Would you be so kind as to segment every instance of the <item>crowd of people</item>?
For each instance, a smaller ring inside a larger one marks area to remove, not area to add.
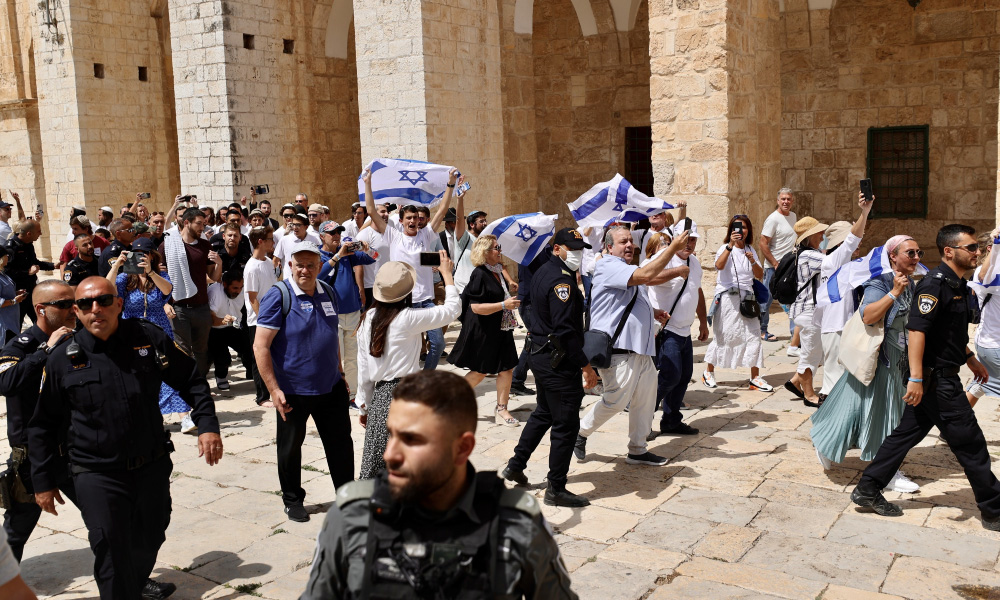
[[[757,237],[749,215],[729,218],[723,243],[714,253],[716,282],[712,299],[703,293],[704,270],[696,254],[702,233],[683,205],[648,216],[648,224],[610,222],[603,227],[562,228],[512,276],[483,210],[466,210],[462,175],[452,168],[443,196],[433,207],[379,202],[366,170],[364,201],[353,204],[343,223],[333,220],[330,208],[299,194],[271,217],[271,203],[253,193],[219,210],[199,205],[196,195],[177,196],[167,212],[149,211],[141,194],[117,213],[103,206],[95,224],[82,208],[72,210],[66,242],[56,263],[39,260],[33,246],[45,224],[41,212],[28,219],[15,193],[19,221],[8,227],[12,206],[0,200],[0,234],[10,229],[0,250],[0,321],[6,346],[0,359],[0,390],[8,399],[8,436],[13,450],[6,476],[4,530],[17,561],[40,515],[68,499],[81,508],[95,556],[95,575],[102,598],[166,598],[174,587],[149,579],[169,518],[170,437],[162,417],[173,414],[210,465],[221,460],[223,445],[208,377],[213,368],[215,393],[229,392],[234,353],[253,384],[255,405],[276,410],[277,473],[285,515],[295,522],[311,519],[301,482],[302,446],[310,416],[322,442],[338,503],[329,511],[305,597],[343,597],[345,590],[390,593],[401,585],[429,585],[431,570],[444,590],[484,590],[519,572],[526,597],[575,597],[534,498],[524,492],[527,462],[549,432],[545,505],[587,507],[589,500],[566,489],[572,459],[586,461],[588,440],[616,413],[629,414],[624,462],[654,468],[669,462],[647,448],[656,437],[700,433],[683,419],[684,397],[694,374],[694,338],[707,342],[701,385],[717,388],[715,368],[747,370],[749,391],[773,392],[763,372],[772,303],[777,300],[790,319],[788,352],[799,360],[784,388],[815,410],[811,433],[821,468],[829,469],[855,447],[870,464],[852,495],[854,502],[886,516],[902,513],[881,491],[914,492],[920,488],[899,469],[908,451],[936,425],[968,474],[987,529],[1000,530],[1000,491],[973,408],[979,396],[1000,391],[1000,303],[991,304],[996,264],[988,248],[998,231],[977,240],[969,227],[949,224],[936,237],[942,263],[917,282],[923,252],[910,236],[896,235],[878,246],[886,266],[841,293],[831,293],[859,253],[873,201],[858,194],[858,220],[827,224],[793,214],[794,192],[784,187]],[[518,442],[501,473],[476,473],[469,462],[478,418],[474,389],[489,377],[496,385],[495,424],[521,428]],[[499,527],[532,551],[476,551],[465,561],[434,562],[433,553],[401,559],[399,540],[428,539],[434,526],[447,526],[486,548]],[[839,358],[865,342],[874,360],[866,376]],[[535,395],[535,408],[524,423],[511,412],[511,398]],[[364,435],[360,466],[354,465],[352,410]],[[497,561],[533,560],[532,569],[494,569]],[[981,317],[973,354],[968,348],[967,326]],[[466,372],[464,378],[435,370],[442,359]],[[457,320],[461,331],[448,352],[444,334]],[[380,570],[378,561],[394,561],[404,580]],[[957,378],[962,364],[976,375],[966,388]],[[528,334],[519,353],[513,333],[522,326]],[[585,394],[601,396],[582,415]],[[456,504],[475,518],[454,520]],[[59,276],[38,281],[42,270]]]

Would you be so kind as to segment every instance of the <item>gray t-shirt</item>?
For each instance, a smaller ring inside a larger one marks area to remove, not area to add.
[[[791,211],[787,217],[776,210],[769,215],[765,221],[760,235],[770,238],[769,249],[776,262],[780,262],[783,257],[794,249],[796,237],[794,225],[797,220],[795,213]],[[778,265],[764,265],[768,267],[775,267]]]

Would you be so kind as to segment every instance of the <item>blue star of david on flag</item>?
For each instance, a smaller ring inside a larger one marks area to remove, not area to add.
[[[520,223],[516,223],[520,230],[515,234],[515,237],[519,238],[526,242],[530,241],[533,238],[537,235],[537,231],[536,231],[529,226],[525,224]]]
[[[613,210],[619,212],[624,211],[628,203],[627,198],[619,198],[615,200],[615,204]]]
[[[413,171],[403,170],[399,172],[401,176],[400,181],[406,181],[413,185],[415,185],[420,182],[428,182],[427,177],[427,171]]]

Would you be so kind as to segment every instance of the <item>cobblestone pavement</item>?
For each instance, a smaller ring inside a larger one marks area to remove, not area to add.
[[[546,516],[556,532],[575,589],[583,599],[698,598],[883,599],[1000,598],[1000,535],[983,530],[964,474],[936,432],[911,452],[903,468],[923,489],[915,495],[888,494],[905,508],[904,517],[892,519],[857,512],[848,494],[864,465],[853,450],[841,467],[823,473],[808,438],[810,410],[780,387],[795,369],[783,342],[766,344],[765,378],[779,390],[769,394],[746,390],[747,373],[718,371],[719,389],[709,390],[698,381],[690,384],[684,420],[702,431],[698,436],[659,437],[649,448],[671,459],[664,468],[625,465],[627,414],[618,414],[588,440],[588,460],[571,464],[568,489],[587,496],[593,505],[583,509],[545,507]],[[290,523],[282,512],[275,466],[274,413],[252,404],[252,382],[237,378],[230,392],[216,396],[226,451],[222,464],[211,468],[198,459],[194,437],[174,433],[173,515],[153,577],[178,584],[174,598],[228,598],[250,595],[276,599],[298,598],[307,580],[316,535],[334,494],[316,432],[307,437],[303,451],[303,476],[311,522]],[[77,599],[97,597],[87,533],[77,509],[66,504],[57,517],[44,514],[21,563],[26,581],[42,596]],[[496,426],[492,421],[493,379],[487,379],[477,388],[482,414],[473,464],[480,470],[501,468],[510,456],[522,429]],[[1000,438],[997,398],[983,398],[976,410],[989,441]],[[526,473],[533,483],[541,482],[548,467],[545,445],[534,454]],[[513,398],[514,415],[524,422],[534,406],[534,397]],[[354,427],[355,465],[359,464],[364,430]],[[774,315],[772,331],[783,331],[784,315]],[[696,361],[702,358],[707,344],[696,343]],[[704,365],[695,364],[696,380]],[[588,395],[587,406],[599,399]]]

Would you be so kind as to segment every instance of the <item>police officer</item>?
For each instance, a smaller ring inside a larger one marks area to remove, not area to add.
[[[197,372],[196,361],[179,349],[161,328],[140,319],[120,319],[122,303],[113,284],[98,276],[85,279],[76,289],[74,311],[84,327],[71,338],[49,349],[37,407],[28,427],[28,447],[36,501],[42,509],[56,515],[55,502],[64,503],[57,488],[65,473],[64,453],[68,457],[77,499],[95,557],[95,575],[101,598],[163,598],[174,590],[172,584],[147,583],[170,518],[169,486],[172,463],[168,455],[173,447],[164,429],[158,405],[159,390],[163,381],[178,391],[192,409],[191,415],[201,433],[198,438],[199,452],[211,466],[222,457],[222,445],[214,406],[205,377]]]
[[[99,269],[98,260],[95,254],[93,239],[93,235],[88,233],[81,233],[74,238],[77,249],[77,256],[68,262],[65,269],[64,278],[65,282],[72,286],[76,286],[81,282],[88,277],[99,275]]]
[[[528,481],[523,472],[531,455],[551,427],[548,481],[544,502],[550,505],[577,507],[590,505],[588,500],[565,489],[570,461],[580,425],[579,412],[584,395],[581,369],[588,388],[596,385],[597,376],[583,351],[584,313],[584,298],[577,285],[576,277],[582,261],[583,249],[591,247],[577,230],[565,227],[554,235],[551,257],[531,277],[532,316],[529,329],[531,342],[529,365],[536,379],[537,405],[526,424],[514,453],[501,475],[506,479],[525,486]]]
[[[28,422],[35,409],[48,349],[56,345],[62,338],[71,334],[77,322],[73,309],[74,295],[71,286],[57,280],[46,280],[35,287],[31,300],[37,317],[36,323],[13,340],[0,352],[0,393],[7,398],[7,433],[12,452],[8,463],[9,475],[1,485],[6,485],[10,503],[4,515],[3,525],[15,557],[20,562],[24,548],[42,512],[34,500],[34,489],[31,483],[31,463],[27,457],[28,435]],[[62,460],[56,485],[75,505],[76,497],[69,474],[68,465]]]
[[[916,286],[907,326],[908,332],[909,374],[903,415],[897,428],[887,437],[851,495],[853,502],[884,516],[901,516],[902,508],[885,500],[881,492],[901,465],[907,453],[923,439],[932,427],[937,427],[964,470],[973,490],[985,529],[1000,531],[1000,483],[991,470],[991,461],[985,438],[967,398],[958,374],[963,363],[968,366],[978,382],[986,383],[988,373],[968,347],[968,324],[978,316],[978,304],[963,278],[975,268],[979,247],[972,227],[954,224],[940,229],[935,240],[943,261]]]
[[[115,219],[110,225],[109,230],[114,240],[101,254],[99,264],[99,273],[103,278],[107,275],[115,261],[122,252],[131,249],[131,245],[134,240],[135,236],[133,227],[130,221],[125,219]]]
[[[33,244],[41,234],[40,224],[36,221],[31,219],[20,222],[18,234],[11,237],[7,240],[6,245],[10,257],[9,262],[5,270],[15,284],[18,290],[25,290],[27,294],[31,294],[37,282],[37,274],[39,270],[52,271],[58,266],[50,262],[42,261],[37,258]],[[20,317],[22,322],[26,315],[34,322],[35,314],[28,303],[21,302],[20,307]]]
[[[473,390],[459,375],[440,371],[421,371],[404,377],[395,388],[386,424],[390,435],[384,456],[388,469],[376,479],[352,482],[338,489],[336,505],[329,511],[317,541],[317,551],[302,600],[392,598],[407,599],[576,599],[556,544],[534,497],[519,490],[506,490],[494,471],[477,473],[468,460],[474,446],[478,410]]]

